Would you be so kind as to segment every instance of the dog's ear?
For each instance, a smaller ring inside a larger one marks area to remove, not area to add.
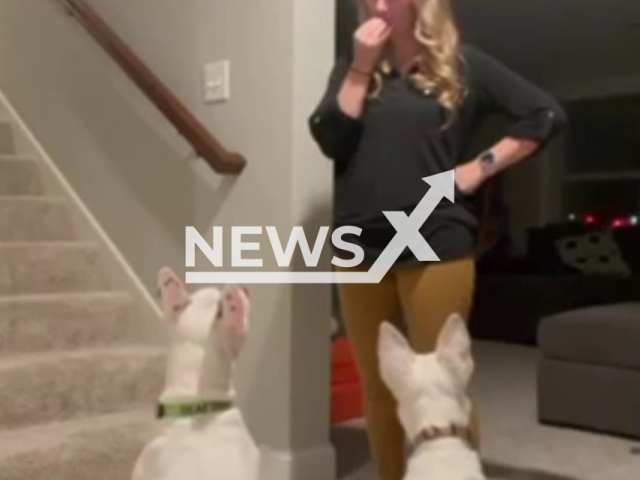
[[[248,294],[246,287],[235,285],[230,285],[223,289],[221,303],[219,307],[222,309],[217,320],[222,333],[224,343],[234,361],[238,357],[248,335],[249,324],[248,319],[250,306]]]
[[[414,353],[406,339],[390,322],[383,322],[379,329],[378,354],[380,373],[382,378],[390,389],[394,392],[401,391],[406,382],[405,379],[410,373],[410,366],[414,359]]]
[[[441,331],[437,340],[436,353],[437,357],[440,362],[454,377],[459,384],[464,388],[468,385],[474,368],[471,352],[471,340],[464,319],[458,314],[454,313],[449,317]]]
[[[179,317],[180,312],[189,304],[190,297],[182,281],[170,267],[164,267],[159,271],[158,278],[158,289],[165,318],[175,323]]]

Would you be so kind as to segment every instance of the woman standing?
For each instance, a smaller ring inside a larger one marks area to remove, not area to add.
[[[564,112],[550,96],[477,48],[461,44],[449,0],[361,0],[364,19],[354,35],[353,53],[338,60],[330,76],[326,93],[309,120],[311,132],[324,154],[335,161],[334,229],[345,225],[361,227],[361,234],[348,239],[365,250],[364,262],[350,270],[367,270],[397,233],[382,211],[404,211],[409,215],[429,189],[422,178],[455,169],[455,203],[443,199],[419,231],[442,261],[419,262],[408,247],[379,284],[344,284],[339,286],[342,315],[365,386],[366,414],[370,440],[380,480],[401,480],[404,470],[404,435],[397,417],[395,401],[379,376],[377,354],[378,329],[383,319],[404,323],[416,351],[431,352],[445,319],[453,312],[469,317],[475,285],[475,247],[479,222],[474,207],[474,193],[488,178],[531,155],[561,129],[566,120]],[[481,119],[493,111],[507,113],[513,121],[503,139],[473,159],[462,158]],[[474,439],[478,439],[477,422],[474,422]]]

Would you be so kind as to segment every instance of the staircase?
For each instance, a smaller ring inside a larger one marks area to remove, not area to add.
[[[0,480],[129,480],[135,459],[155,428],[153,404],[161,389],[164,367],[162,350],[144,344],[134,328],[134,303],[128,293],[110,288],[99,245],[82,241],[75,236],[70,210],[65,199],[47,195],[37,162],[16,154],[12,126],[7,122],[0,122]]]

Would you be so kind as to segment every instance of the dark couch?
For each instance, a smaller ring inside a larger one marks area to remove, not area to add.
[[[554,242],[560,238],[587,233],[597,228],[576,224],[559,224],[530,230],[525,254],[521,257],[512,257],[508,255],[509,247],[508,242],[497,246],[478,261],[478,277],[473,309],[470,320],[471,333],[475,338],[533,345],[537,342],[536,333],[541,318],[558,313],[584,307],[636,301],[640,302],[640,242],[640,228],[626,228],[615,230],[614,237],[626,262],[631,268],[632,276],[612,275],[586,275],[563,263],[554,246]]]

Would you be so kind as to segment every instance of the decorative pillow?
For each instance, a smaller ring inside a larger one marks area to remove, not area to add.
[[[568,237],[557,240],[555,243],[558,254],[565,265],[572,267],[585,274],[604,274],[624,276],[630,276],[632,271],[623,258],[619,247],[612,236],[611,230],[592,232],[584,235]]]

